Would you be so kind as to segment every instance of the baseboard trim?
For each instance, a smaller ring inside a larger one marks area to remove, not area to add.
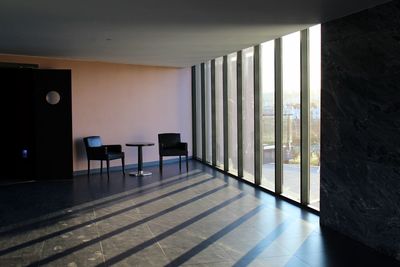
[[[159,161],[157,160],[158,161],[145,162],[143,163],[143,167],[150,167],[159,166]],[[172,163],[177,163],[179,162],[179,158],[172,158],[174,159],[163,160],[163,165],[174,164]],[[72,176],[77,176],[86,175],[87,173],[87,169],[83,170],[74,171]],[[125,165],[125,170],[128,171],[137,168],[138,164],[129,164]],[[117,166],[113,166],[109,168],[110,172],[113,172],[122,171],[122,169],[121,165]],[[100,168],[95,168],[90,170],[91,174],[101,173],[100,172]],[[106,167],[103,166],[103,173],[106,172]],[[185,162],[185,158],[183,156],[182,158],[182,162]],[[189,158],[188,156],[188,160],[192,159],[191,155]]]

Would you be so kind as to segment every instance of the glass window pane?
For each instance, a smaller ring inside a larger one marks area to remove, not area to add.
[[[297,32],[283,37],[282,41],[283,93],[283,144],[282,144],[284,164],[283,173],[283,194],[299,202],[300,198],[300,128],[300,90],[301,86],[300,71],[300,32]]]
[[[202,157],[202,123],[201,110],[202,112],[201,105],[201,65],[199,64],[200,65],[196,65],[195,72],[196,70],[196,136],[197,158],[201,159]]]
[[[229,165],[229,172],[236,175],[238,174],[238,169],[237,146],[237,53],[232,54],[228,55],[227,65],[228,77],[228,123],[229,127],[228,132],[228,151]]]
[[[215,89],[216,115],[215,113],[216,119],[216,159],[217,167],[224,169],[224,153],[223,124],[223,57],[215,59]]]
[[[243,104],[243,172],[243,178],[249,181],[254,183],[254,47],[242,50],[242,68]]]
[[[205,102],[206,100],[205,106],[205,110],[206,126],[205,124],[206,132],[206,161],[209,163],[213,162],[212,161],[212,131],[211,110],[211,62],[209,61],[205,63]]]
[[[310,28],[310,36],[309,34],[310,42],[310,101],[311,99],[310,108],[311,115],[310,118],[310,155],[311,159],[310,176],[310,205],[319,210],[320,192],[320,172],[319,174],[320,166],[320,121],[321,107],[320,103],[321,99],[321,28],[319,24]]]
[[[263,165],[262,170],[262,175],[261,186],[273,191],[275,190],[275,57],[275,48],[274,41],[271,41],[261,44],[260,49],[261,81],[262,99],[262,120],[261,125]]]

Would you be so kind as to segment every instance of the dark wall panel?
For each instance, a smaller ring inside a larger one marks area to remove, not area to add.
[[[26,68],[0,68],[0,78],[2,82],[0,86],[1,95],[0,114],[3,140],[0,166],[1,170],[0,175],[1,180],[52,179],[65,179],[72,178],[72,139],[71,96],[71,70],[42,70]],[[61,96],[60,101],[57,105],[51,105],[46,100],[46,96],[49,91],[58,91]]]
[[[321,196],[321,205],[320,209],[321,223],[349,236],[365,244],[400,260],[400,49],[400,0],[383,5],[337,20],[322,25],[322,87]]]

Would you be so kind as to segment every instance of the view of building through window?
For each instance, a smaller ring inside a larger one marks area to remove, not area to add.
[[[228,148],[229,168],[229,172],[236,175],[238,174],[238,154],[237,123],[237,53],[232,54],[228,55],[228,61],[227,65],[228,73],[228,126]]]
[[[215,60],[215,95],[216,115],[215,113],[216,119],[216,161],[217,167],[224,169],[224,150],[223,127],[223,58],[221,57]]]
[[[243,110],[243,118],[254,118],[254,48],[253,47],[243,50],[242,55],[242,78],[243,100],[242,104]],[[254,119],[244,119],[243,122],[243,178],[249,181],[254,183]]]
[[[283,101],[283,127],[282,138],[283,164],[283,186],[282,190],[283,194],[300,202],[300,185],[301,141],[300,98],[301,87],[300,46],[300,32],[295,32],[295,33],[282,37],[282,79]]]
[[[260,65],[262,101],[262,111],[261,134],[263,164],[262,169],[262,175],[261,186],[265,187],[273,192],[275,188],[275,46],[274,41],[270,41],[260,45]]]
[[[310,53],[309,57],[310,61],[310,130],[310,141],[311,145],[310,150],[311,155],[310,172],[310,205],[319,210],[320,190],[320,140],[321,102],[321,25],[317,25],[310,28],[310,34],[309,38],[310,48]]]

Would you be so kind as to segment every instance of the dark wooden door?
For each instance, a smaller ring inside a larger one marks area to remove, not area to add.
[[[0,162],[1,170],[1,175],[2,180],[24,179],[23,180],[34,178],[34,155],[35,151],[34,136],[34,131],[33,94],[34,74],[32,69],[0,69],[0,89],[1,97],[0,112],[2,128],[2,139],[0,152],[1,158]]]
[[[41,70],[36,71],[36,80],[35,84],[34,105],[35,121],[34,125],[35,145],[36,149],[35,158],[35,173],[37,179],[71,179],[73,170],[72,163],[72,119],[71,96],[71,70]],[[47,101],[58,101],[57,103],[50,103]]]

